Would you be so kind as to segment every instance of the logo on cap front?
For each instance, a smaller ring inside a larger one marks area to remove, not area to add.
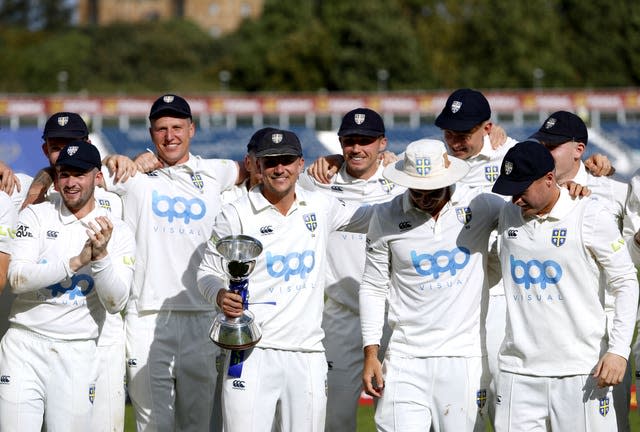
[[[505,165],[504,166],[505,170],[505,174],[508,175],[512,172],[513,168],[513,163],[509,161],[505,161]]]
[[[360,125],[364,123],[365,119],[365,114],[361,113],[356,113],[354,116],[354,120],[357,125]]]
[[[462,102],[460,101],[453,101],[451,106],[451,110],[454,114],[458,112],[462,106]]]
[[[276,134],[272,134],[272,142],[276,144],[279,144],[283,139],[283,135],[279,133],[274,133]]]
[[[554,118],[549,118],[545,124],[545,128],[548,129],[552,128],[556,123],[556,119]]]
[[[174,100],[174,96],[170,95],[166,95],[163,97],[163,101],[166,103],[172,103]]]
[[[67,149],[67,154],[70,156],[74,155],[78,150],[80,148],[77,146],[69,146]]]
[[[57,118],[57,122],[59,125],[60,126],[64,126],[68,123],[69,119],[69,117],[67,116],[61,116]]]

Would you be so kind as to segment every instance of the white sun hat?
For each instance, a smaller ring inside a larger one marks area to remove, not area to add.
[[[426,190],[439,189],[453,184],[467,175],[470,169],[469,165],[464,161],[455,157],[448,155],[444,143],[438,140],[428,139],[421,139],[410,143],[405,150],[403,159],[386,167],[383,172],[383,176],[394,183],[411,189]]]

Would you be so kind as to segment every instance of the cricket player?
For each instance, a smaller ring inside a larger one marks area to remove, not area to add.
[[[215,245],[217,240],[230,235],[243,234],[257,238],[264,247],[249,282],[250,306],[262,331],[262,339],[255,347],[238,356],[228,356],[225,363],[222,402],[225,431],[269,431],[273,428],[284,431],[323,431],[325,418],[327,364],[322,343],[323,332],[321,327],[326,266],[326,252],[329,233],[340,228],[366,230],[370,212],[347,204],[320,192],[308,191],[295,184],[304,166],[299,138],[291,131],[275,130],[263,136],[256,149],[256,155],[263,182],[249,191],[248,195],[224,207],[218,217],[198,272],[198,285],[203,295],[231,318],[242,314],[242,300],[240,296],[227,290],[227,283]]]
[[[216,374],[215,360],[220,349],[207,338],[214,315],[214,306],[201,295],[197,288],[196,271],[220,206],[220,193],[245,179],[245,172],[232,160],[204,160],[189,153],[190,141],[196,132],[188,102],[180,96],[167,93],[156,100],[149,111],[150,133],[161,167],[143,175],[138,174],[124,182],[117,183],[105,174],[107,189],[120,195],[123,199],[125,220],[135,230],[137,243],[136,267],[131,298],[125,315],[126,333],[128,388],[136,415],[138,431],[191,431],[200,432],[208,430],[214,401]]]
[[[327,269],[325,291],[326,298],[322,325],[325,335],[323,342],[328,364],[327,414],[325,428],[326,432],[350,432],[356,429],[358,403],[362,392],[362,367],[363,357],[358,294],[365,261],[365,234],[343,231],[329,234],[330,247],[327,251]],[[347,202],[373,204],[388,201],[406,189],[383,178],[382,173],[384,168],[381,157],[387,146],[383,118],[376,112],[367,108],[358,108],[344,114],[338,133],[344,161],[336,175],[332,176],[328,184],[322,183],[304,172],[298,182],[305,188],[316,189]],[[382,343],[384,347],[389,336],[388,331]]]
[[[0,429],[4,431],[40,431],[43,426],[47,430],[83,431],[90,429],[93,403],[97,394],[109,391],[97,386],[97,367],[96,342],[108,314],[118,314],[127,302],[132,279],[135,244],[133,234],[125,224],[117,219],[111,220],[104,209],[95,204],[94,190],[102,175],[99,151],[92,145],[82,141],[73,141],[62,149],[56,161],[56,182],[62,199],[29,206],[20,213],[13,243],[9,275],[11,289],[17,296],[12,306],[9,329],[0,343],[0,370],[3,380],[0,390]]]
[[[404,159],[386,167],[383,173],[387,179],[409,189],[404,194],[378,206],[372,218],[367,236],[367,257],[360,293],[360,307],[364,352],[363,382],[366,393],[379,398],[375,418],[378,431],[414,431],[422,430],[465,431],[484,430],[488,376],[486,372],[486,355],[483,351],[484,317],[488,300],[488,287],[486,273],[489,237],[505,200],[492,194],[478,194],[473,190],[456,183],[470,171],[466,162],[447,154],[444,142],[424,139],[410,143],[404,154]],[[383,367],[377,357],[384,320],[385,301],[389,302],[388,318],[392,331]]]
[[[516,430],[546,430],[615,431],[617,426],[610,388],[622,381],[627,364],[634,327],[638,298],[638,284],[634,267],[614,217],[600,201],[588,198],[572,199],[566,190],[557,185],[554,160],[548,149],[532,141],[516,144],[505,156],[500,175],[493,188],[494,192],[512,197],[512,204],[507,204],[500,216],[499,233],[501,240],[500,254],[507,305],[507,324],[506,335],[499,354],[499,373],[495,428],[497,432]],[[615,299],[614,320],[607,322],[601,277],[606,279],[606,287]]]
[[[530,138],[543,144],[551,153],[554,159],[556,179],[559,185],[563,186],[571,181],[583,186],[588,187],[591,192],[591,197],[600,200],[603,205],[610,209],[620,230],[622,229],[625,217],[625,203],[629,188],[628,184],[618,181],[606,176],[595,176],[586,170],[582,158],[588,143],[588,130],[582,119],[573,113],[565,111],[557,111],[550,115]],[[618,432],[630,432],[628,415],[630,400],[631,371],[629,366],[623,382],[613,387],[613,400],[616,410],[616,415],[618,426]],[[609,323],[607,329],[612,330],[615,308],[615,298],[605,290],[605,309]],[[602,284],[606,284],[606,280],[602,280]]]
[[[126,371],[125,366],[124,326],[121,314],[108,314],[99,336],[97,350],[100,360],[97,387],[110,389],[98,394],[93,404],[92,429],[115,431],[123,431],[126,395],[124,379]],[[29,203],[39,203],[45,200],[53,202],[61,198],[54,185],[49,183],[55,173],[55,164],[62,148],[72,141],[90,142],[88,128],[81,116],[73,112],[59,112],[50,116],[45,125],[42,137],[42,150],[49,161],[50,165],[39,172],[34,179],[23,174],[15,174],[22,186],[20,193],[15,192],[12,196],[15,205],[20,208]],[[112,220],[123,218],[122,202],[119,196],[99,186],[94,192],[95,204],[106,210]],[[29,187],[32,182],[38,185],[37,189]],[[121,165],[123,160],[117,160]]]

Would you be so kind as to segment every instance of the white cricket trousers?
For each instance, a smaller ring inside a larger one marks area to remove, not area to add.
[[[65,341],[46,337],[26,329],[10,327],[0,343],[0,432],[40,432],[41,428],[49,432],[85,432],[90,430],[93,402],[97,394],[103,390],[96,387],[96,374],[97,364],[95,340]]]
[[[128,390],[136,416],[137,431],[153,432],[157,431],[202,432],[208,431],[213,408],[217,373],[215,364],[219,349],[209,338],[209,331],[215,312],[197,312],[167,311],[137,314],[135,308],[129,307],[125,319],[127,362]]]
[[[376,430],[387,432],[422,432],[426,431],[441,432],[463,432],[484,431],[486,418],[486,392],[489,379],[486,370],[486,357],[444,357],[410,358],[387,353],[383,366],[383,372],[385,383],[383,395],[378,402],[375,416]]]
[[[324,352],[304,352],[254,348],[246,352],[240,378],[229,376],[227,372],[232,352],[225,360],[225,364],[222,394],[222,409],[225,432],[270,432],[274,431],[291,432],[324,432],[326,402],[326,386],[327,366]]]
[[[610,387],[598,389],[595,379],[588,375],[581,375],[562,377],[541,377],[517,374],[501,371],[499,375],[495,425],[495,432],[520,431],[540,432],[544,431],[591,432],[613,432],[617,430],[616,416]]]

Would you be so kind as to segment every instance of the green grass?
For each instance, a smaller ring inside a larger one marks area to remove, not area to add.
[[[357,426],[357,432],[375,432],[375,427],[373,419],[374,411],[372,405],[366,405],[360,407],[358,411]],[[135,432],[135,424],[133,411],[130,405],[127,405],[125,420],[125,432]],[[630,413],[631,431],[640,431],[640,413],[639,415],[636,409]]]

